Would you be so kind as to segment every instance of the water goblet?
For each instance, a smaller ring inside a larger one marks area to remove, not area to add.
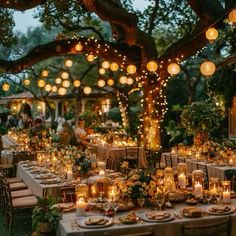
[[[105,211],[105,214],[107,217],[108,213],[108,212],[110,208],[110,202],[105,202],[103,205],[103,207]]]
[[[118,223],[117,215],[117,211],[119,207],[119,203],[118,202],[114,202],[113,201],[112,206],[114,210],[114,223]]]
[[[159,210],[160,212],[165,201],[164,196],[162,193],[158,193],[157,195],[156,202],[158,206]]]

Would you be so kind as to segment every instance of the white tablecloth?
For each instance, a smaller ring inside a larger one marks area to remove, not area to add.
[[[121,235],[125,235],[133,233],[152,232],[156,236],[180,236],[181,224],[188,224],[189,222],[198,221],[200,225],[202,221],[203,222],[209,222],[207,223],[213,222],[217,219],[223,218],[229,216],[206,216],[199,218],[186,218],[178,219],[176,218],[172,221],[161,223],[150,223],[146,222],[143,224],[140,223],[131,225],[114,225],[110,227],[97,229],[87,229],[81,228],[72,230],[71,226],[71,222],[80,219],[75,216],[75,213],[71,213],[69,214],[65,214],[60,222],[58,236],[103,236],[107,235],[110,236],[114,235],[116,236]],[[231,215],[232,219],[232,230],[231,235],[234,236],[236,235],[236,213]],[[177,205],[176,210],[180,211],[184,205]],[[203,205],[199,207],[205,210],[210,206]],[[174,209],[169,211],[174,215]],[[236,202],[234,199],[234,205]],[[140,212],[144,210],[141,209]]]
[[[99,145],[91,144],[90,142],[89,146],[94,153],[96,153],[99,159],[107,161],[108,160],[112,160],[114,163],[114,167],[116,162],[122,161],[122,158],[124,158],[126,154],[125,151],[126,150],[125,147],[110,147]],[[139,147],[138,164],[139,168],[147,168],[147,166],[148,166],[144,148],[143,147]]]
[[[4,150],[2,151],[1,152],[1,164],[12,164],[13,158],[13,153],[10,151]]]
[[[40,183],[39,180],[35,179],[33,175],[28,171],[19,163],[18,162],[17,171],[17,177],[21,179],[34,194],[35,195],[41,197],[45,196],[48,194],[54,197],[55,197],[59,196],[60,192],[60,188],[63,186],[60,184],[55,184],[45,185]]]
[[[10,148],[10,147],[18,145],[18,144],[15,140],[11,138],[7,135],[3,135],[2,138],[3,148]]]

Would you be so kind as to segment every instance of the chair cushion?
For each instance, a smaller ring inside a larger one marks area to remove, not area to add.
[[[10,183],[10,189],[11,191],[23,189],[26,189],[28,187],[22,182],[19,182],[15,183]]]
[[[6,180],[8,183],[12,183],[21,182],[21,180],[19,178],[15,177],[11,178],[6,178]]]
[[[26,197],[16,198],[12,199],[12,204],[13,208],[26,207],[32,207],[36,205],[37,203],[37,198],[34,196],[28,196]]]
[[[14,198],[24,197],[29,196],[33,196],[33,195],[32,191],[28,189],[23,189],[25,190],[12,191],[11,193],[11,197]]]

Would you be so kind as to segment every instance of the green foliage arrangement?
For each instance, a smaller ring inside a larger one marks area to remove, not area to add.
[[[76,158],[75,161],[75,165],[80,174],[87,174],[92,168],[92,162],[90,158],[86,157],[85,153],[81,153],[81,155]]]
[[[120,114],[120,109],[118,107],[114,107],[112,108],[111,108],[108,112],[107,116],[108,120],[112,120],[112,121],[121,123],[122,121],[121,112]]]
[[[185,106],[185,107],[181,115],[181,123],[188,133],[197,134],[197,133],[206,132],[210,133],[211,132],[217,129],[220,125],[223,119],[223,113],[215,104],[211,102],[199,101],[200,102],[195,102],[190,105]]]
[[[98,117],[95,113],[90,110],[87,110],[83,112],[79,117],[81,119],[85,121],[85,127],[88,128],[95,128],[99,126],[99,121]]]
[[[55,229],[57,229],[61,216],[58,208],[53,206],[56,202],[57,201],[50,196],[49,196],[45,198],[37,197],[38,201],[37,206],[34,208],[32,218],[32,224],[33,228],[38,230],[39,223],[49,223],[55,231]]]

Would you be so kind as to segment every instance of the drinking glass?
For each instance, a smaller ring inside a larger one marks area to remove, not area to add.
[[[206,199],[208,204],[210,204],[211,201],[213,196],[212,195],[212,194],[209,190],[206,194]]]
[[[220,190],[218,191],[217,192],[215,195],[217,202],[218,206],[220,203],[220,201],[222,197],[222,194]]]
[[[158,206],[160,212],[161,210],[161,209],[165,201],[164,199],[164,195],[162,193],[158,193],[157,195],[156,202]]]
[[[118,202],[114,202],[113,201],[112,206],[114,210],[114,223],[118,223],[117,216],[117,211],[119,207],[119,203]]]
[[[108,213],[108,212],[110,208],[110,202],[105,202],[103,206],[103,207],[105,211],[105,214],[107,217]]]

